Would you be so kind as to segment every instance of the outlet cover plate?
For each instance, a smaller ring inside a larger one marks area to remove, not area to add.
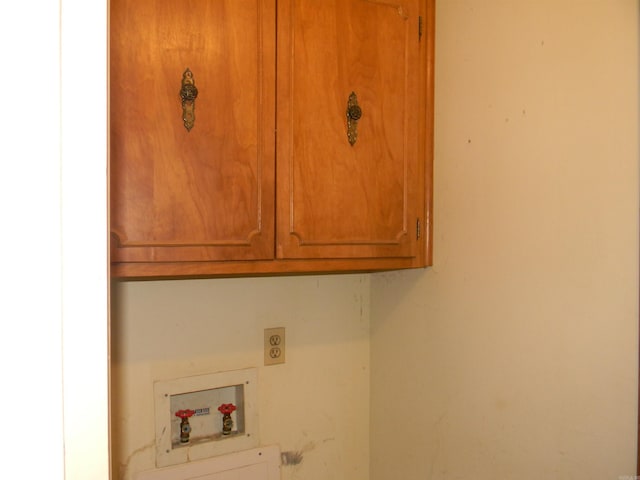
[[[266,328],[264,331],[264,365],[266,366],[286,363],[285,362],[286,354],[285,345],[285,327],[277,327],[275,328]]]

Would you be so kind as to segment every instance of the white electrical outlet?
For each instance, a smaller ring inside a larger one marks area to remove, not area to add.
[[[285,327],[278,327],[276,328],[268,328],[264,330],[264,365],[272,365],[285,363]]]

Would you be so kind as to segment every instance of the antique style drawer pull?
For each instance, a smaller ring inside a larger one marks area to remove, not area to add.
[[[362,117],[362,111],[361,107],[357,104],[357,97],[354,91],[349,96],[346,113],[347,121],[347,136],[349,143],[353,146],[357,139],[357,124],[358,120]]]
[[[183,73],[182,82],[182,86],[180,92],[180,96],[182,100],[183,120],[185,128],[189,131],[193,128],[195,120],[195,115],[194,111],[195,107],[195,100],[198,94],[198,91],[195,85],[193,74],[188,67]]]

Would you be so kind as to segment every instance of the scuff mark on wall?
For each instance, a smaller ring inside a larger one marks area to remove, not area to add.
[[[155,447],[155,439],[150,442],[138,448],[129,454],[124,461],[120,463],[119,476],[119,480],[128,480],[132,476],[128,475],[129,465],[134,457],[141,453],[145,452],[147,450]]]
[[[432,449],[433,454],[431,456],[429,463],[429,478],[434,478],[436,467],[441,467],[440,462],[442,464],[444,436],[444,428],[443,423],[446,422],[447,413],[445,410],[433,424],[432,428],[435,433]]]
[[[309,442],[299,450],[291,451],[285,451],[281,453],[281,458],[282,466],[295,466],[299,465],[303,462],[305,453],[314,449],[315,449],[315,442]]]
[[[286,451],[281,453],[281,457],[282,465],[286,466],[298,465],[303,462],[304,456],[302,451]]]

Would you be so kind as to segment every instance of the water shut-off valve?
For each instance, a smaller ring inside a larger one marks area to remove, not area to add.
[[[180,443],[189,443],[190,439],[191,426],[188,419],[195,414],[194,410],[187,409],[185,410],[180,410],[175,413],[175,416],[181,418],[180,431]]]
[[[237,407],[231,403],[226,404],[222,404],[218,407],[218,411],[223,414],[222,423],[223,427],[222,432],[223,435],[230,435],[232,431],[233,427],[233,420],[231,417],[231,413],[237,409]]]

